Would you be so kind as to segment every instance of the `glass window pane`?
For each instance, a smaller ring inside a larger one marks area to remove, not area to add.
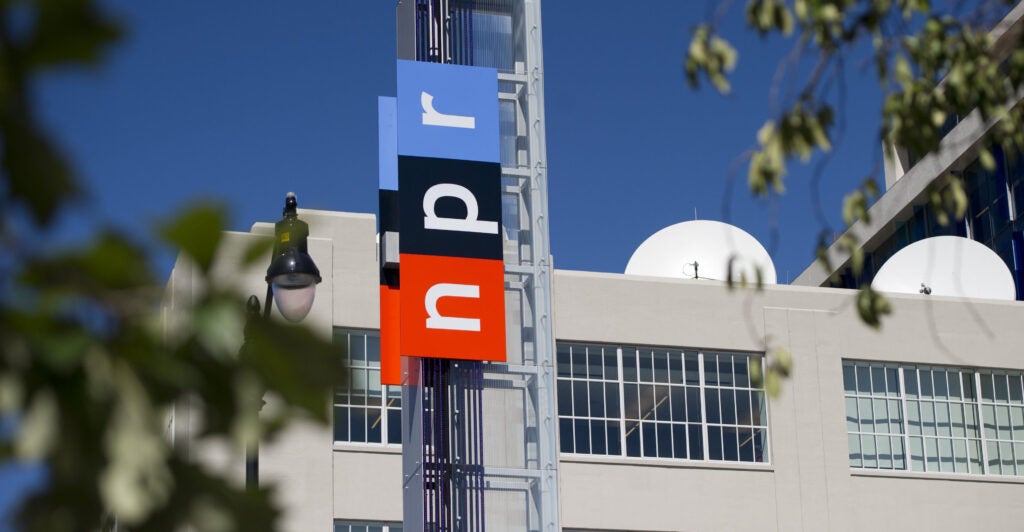
[[[597,380],[603,379],[604,358],[601,347],[596,346],[588,346],[587,351],[588,368],[589,378]]]
[[[690,459],[699,460],[703,460],[705,457],[703,447],[703,435],[701,426],[694,424],[688,424],[688,439],[689,455]]]
[[[925,451],[926,471],[932,472],[939,471],[939,462],[938,441],[934,438],[925,438],[924,442],[925,446]]]
[[[656,430],[658,442],[658,456],[660,457],[671,458],[673,454],[672,445],[672,437],[671,424],[667,423],[656,423]]]
[[[887,405],[887,401],[883,399],[876,399],[871,400],[873,407],[873,415],[876,432],[886,434],[892,432],[889,427],[888,420]]]
[[[401,433],[401,410],[395,409],[388,409],[387,417],[388,427],[388,444],[402,444]]]
[[[1019,375],[1013,375],[1009,377],[1009,392],[1010,402],[1016,404],[1020,404],[1024,403],[1024,388],[1022,388],[1022,376],[1018,374]],[[1023,197],[1021,201],[1024,201]]]
[[[708,435],[709,459],[712,460],[723,460],[722,445],[722,427],[712,426],[707,427]]]
[[[850,432],[857,432],[859,429],[859,420],[857,412],[857,399],[848,397],[846,399],[846,409],[847,431]]]
[[[621,417],[619,387],[617,383],[605,383],[606,413],[607,417],[615,419]]]
[[[687,414],[686,418],[687,422],[698,423],[702,422],[702,414],[700,392],[698,387],[686,387]]]
[[[349,441],[349,428],[348,413],[349,409],[346,407],[335,406],[333,410],[334,418],[334,441]]]
[[[872,389],[874,395],[886,395],[886,379],[884,366],[873,366],[871,369]]]
[[[670,427],[672,428],[673,450],[673,456],[676,458],[683,459],[687,458],[687,426],[684,424],[674,424]]]
[[[743,428],[738,431],[739,441],[739,460],[743,462],[755,462],[755,445],[754,432],[748,428]]]
[[[606,440],[607,434],[605,422],[601,421],[590,421],[591,437],[591,453],[597,455],[603,455],[607,454],[607,449]]]
[[[749,357],[744,355],[737,355],[733,357],[735,377],[735,386],[740,387],[750,387],[750,382],[748,369],[749,363]]]
[[[626,436],[627,456],[640,457],[641,452],[639,422],[626,423]]]
[[[655,424],[645,422],[641,424],[641,439],[643,447],[643,456],[648,457],[657,457],[657,437]]]
[[[605,417],[605,410],[604,385],[600,382],[589,382],[590,417]]]
[[[930,369],[920,369],[918,373],[920,389],[920,395],[923,397],[933,397],[934,393],[932,385],[932,375]]]
[[[686,384],[691,385],[700,385],[699,372],[699,363],[698,354],[694,352],[685,352],[685,374]]]
[[[871,399],[864,398],[858,399],[861,425],[861,431],[870,433],[875,431],[873,420],[873,409]]]
[[[952,436],[962,437],[966,436],[964,413],[964,405],[960,404],[950,404],[950,421],[952,429]]]
[[[719,384],[722,386],[734,386],[732,356],[728,355],[718,355],[718,368]]]
[[[628,419],[639,419],[640,413],[639,387],[635,384],[624,384],[623,387],[625,411],[625,417]]]
[[[739,390],[735,392],[737,417],[737,423],[744,425],[748,425],[751,424],[750,398],[750,392],[746,390]]]
[[[557,383],[557,391],[558,413],[561,416],[572,415],[572,385],[571,381],[559,379]]]
[[[570,348],[568,344],[559,343],[557,346],[557,363],[558,377],[567,377],[571,376],[571,363]]]
[[[655,382],[664,383],[669,383],[668,362],[668,354],[663,350],[658,350],[653,353],[654,380]]]
[[[860,436],[855,434],[848,435],[848,439],[850,454],[849,453],[851,467],[863,467],[863,459],[860,441]]]
[[[720,408],[723,424],[736,424],[735,393],[732,389],[722,389],[720,395]]]
[[[623,347],[622,352],[623,380],[626,382],[638,382],[637,355],[635,348],[627,348]]]
[[[857,392],[863,394],[871,394],[871,380],[869,367],[865,364],[860,364],[856,367],[857,385]]]
[[[655,400],[655,414],[654,419],[662,421],[671,421],[671,404],[669,398],[669,387],[664,385],[654,386],[656,395]]]
[[[864,467],[874,469],[878,468],[878,463],[874,436],[870,435],[861,435],[861,444],[863,455]]]
[[[638,352],[639,368],[639,374],[640,382],[653,382],[653,351],[650,349],[643,349]]]
[[[575,452],[581,454],[590,454],[591,450],[590,441],[590,432],[587,420],[577,420],[574,422],[575,436]]]
[[[915,471],[921,472],[925,471],[924,461],[923,440],[919,437],[910,437],[910,453],[912,470]]]
[[[994,396],[992,380],[992,374],[983,374],[978,375],[981,383],[981,395],[983,400],[988,401],[994,401]]]
[[[897,437],[890,437],[890,443],[892,451],[893,461],[893,468],[899,470],[906,470],[904,443],[903,438]]]
[[[559,420],[559,429],[560,451],[564,453],[574,453],[573,421],[565,418]]]
[[[955,370],[948,371],[949,391],[949,396],[956,400],[961,400],[961,395],[960,385],[961,381],[959,372]]]
[[[940,472],[954,472],[953,461],[953,450],[952,441],[948,439],[939,439],[938,444],[940,464]]]
[[[616,380],[619,378],[618,371],[618,364],[617,349],[608,347],[604,349],[604,378],[608,380]]]
[[[935,403],[936,421],[937,433],[942,436],[951,436],[950,418],[949,407],[948,403],[940,402]]]
[[[899,385],[897,368],[893,367],[889,367],[885,369],[887,385],[887,396],[895,397],[899,396]]]
[[[622,454],[620,428],[619,422],[609,422],[607,425],[608,454],[618,456]]]
[[[856,390],[856,383],[855,370],[853,364],[849,362],[843,363],[843,371],[844,391],[847,393],[854,393]]]
[[[588,360],[585,346],[573,345],[571,349],[572,353],[572,368],[571,373],[574,378],[584,379],[588,378]]]
[[[738,435],[735,427],[722,427],[723,449],[723,460],[730,461],[738,461]]]
[[[906,408],[907,408],[908,428],[909,434],[918,435],[922,434],[922,427],[920,409],[920,403],[917,401],[907,401]]]
[[[1004,403],[1009,401],[1008,376],[1004,374],[993,375],[994,383],[995,398],[997,402]]]
[[[382,413],[380,408],[371,408],[367,410],[368,420],[367,441],[373,443],[383,443],[382,436]]]
[[[958,473],[966,473],[969,471],[968,464],[969,458],[967,452],[967,441],[958,439],[953,441],[954,467],[954,471]]]
[[[933,370],[934,392],[935,397],[944,399],[948,397],[947,375],[945,370],[939,369]]]
[[[573,412],[575,416],[589,416],[588,399],[588,383],[584,381],[573,381]]]
[[[717,366],[717,359],[716,355],[704,353],[704,372],[705,384],[709,386],[716,386],[719,384]]]
[[[916,368],[906,367],[901,369],[903,369],[904,385],[904,389],[907,396],[918,396],[918,381]]]
[[[890,442],[890,438],[885,436],[876,437],[876,444],[878,460],[878,467],[881,469],[893,469],[892,452]]]
[[[982,411],[984,426],[984,437],[987,439],[997,439],[995,416],[995,408],[991,405],[982,405]]]
[[[704,397],[705,403],[706,421],[709,423],[720,423],[721,419],[719,407],[719,397],[717,389],[706,389]]]

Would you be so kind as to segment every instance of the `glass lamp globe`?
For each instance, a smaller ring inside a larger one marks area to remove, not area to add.
[[[266,279],[271,285],[273,296],[279,311],[289,322],[299,322],[307,316],[314,302],[316,285],[322,280],[312,259],[308,254],[292,249],[276,257],[268,270]]]

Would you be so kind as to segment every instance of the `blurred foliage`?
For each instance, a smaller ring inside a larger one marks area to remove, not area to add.
[[[98,66],[123,33],[121,25],[92,0],[0,0],[0,349],[0,415],[16,420],[13,436],[0,442],[0,461],[38,461],[47,471],[46,487],[26,500],[16,516],[22,530],[51,532],[109,530],[116,521],[121,530],[178,530],[187,525],[201,531],[273,531],[279,511],[271,502],[272,486],[249,490],[193,461],[182,448],[219,440],[244,450],[260,438],[271,438],[292,419],[330,420],[329,395],[341,378],[335,348],[306,331],[271,320],[247,327],[244,349],[238,348],[246,321],[245,304],[237,296],[218,290],[208,277],[224,226],[224,211],[212,205],[197,205],[159,227],[158,240],[181,250],[197,265],[197,286],[209,287],[173,317],[160,307],[163,289],[151,270],[147,248],[114,228],[100,229],[91,241],[66,250],[50,243],[47,237],[61,211],[88,200],[72,165],[46,133],[33,106],[34,84],[43,73],[61,68]],[[185,445],[172,445],[168,428],[173,409],[187,403],[192,417],[202,420],[198,434]],[[267,259],[269,238],[246,252],[247,260]],[[258,413],[264,396],[275,398],[282,407]]]
[[[1024,109],[1017,104],[1024,75],[1024,51],[1018,34],[1007,46],[995,47],[990,31],[1015,2],[1009,0],[962,2],[933,2],[929,0],[747,0],[745,12],[747,26],[763,37],[776,36],[792,41],[793,51],[781,64],[773,93],[781,92],[778,115],[767,120],[758,133],[749,160],[748,185],[754,196],[765,197],[783,193],[788,164],[796,157],[806,163],[812,156],[829,152],[837,133],[833,118],[845,105],[843,89],[846,59],[859,59],[868,48],[874,75],[884,92],[878,140],[888,147],[884,156],[892,158],[894,145],[920,156],[937,150],[951,117],[977,113],[982,120],[997,122],[977,154],[981,165],[991,170],[996,163],[989,149],[998,145],[1011,154],[1024,152]],[[728,74],[737,66],[737,53],[727,40],[716,33],[716,25],[732,6],[728,0],[719,4],[715,19],[695,28],[683,65],[688,83],[696,88],[704,77],[723,94],[729,92]],[[926,198],[943,226],[964,219],[967,201],[962,178],[947,174],[933,183]],[[823,228],[816,254],[823,267],[831,273],[828,245],[847,257],[855,276],[863,269],[864,251],[852,232],[846,232],[835,242],[828,241],[829,229]],[[846,196],[842,208],[844,223],[849,227],[858,221],[870,223],[869,208],[879,189],[872,178]],[[857,296],[857,310],[864,323],[876,328],[891,308],[881,295],[865,287]]]

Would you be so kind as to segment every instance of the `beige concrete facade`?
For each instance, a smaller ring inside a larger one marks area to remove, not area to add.
[[[895,312],[877,332],[863,325],[856,314],[853,291],[789,286],[731,291],[718,282],[634,277],[616,274],[557,271],[554,277],[554,326],[557,340],[762,353],[781,347],[793,354],[794,372],[768,406],[770,464],[750,464],[562,455],[559,466],[561,527],[573,530],[669,531],[680,530],[903,530],[1024,529],[1024,478],[858,470],[849,467],[842,370],[845,359],[1024,370],[1024,304],[1015,302],[962,301],[928,296],[891,296]],[[332,442],[330,428],[301,426],[261,450],[262,479],[278,483],[279,500],[287,507],[285,528],[297,531],[330,530],[334,519],[392,522],[401,521],[402,479],[400,448]],[[309,321],[326,335],[332,327],[374,329],[378,327],[377,272],[374,219],[369,215],[300,211],[311,228],[310,251],[324,275]],[[244,292],[260,294],[265,287],[259,267],[240,275],[230,267],[245,240],[260,236],[232,233],[217,268]],[[489,530],[521,530],[525,524],[505,522],[497,511],[523,504],[520,493],[494,489],[487,494]],[[169,284],[178,306],[196,292],[187,263],[179,262]],[[241,461],[222,450],[207,458],[241,474]],[[186,442],[189,430],[186,409],[181,411],[177,439]],[[520,460],[496,455],[502,445],[488,445],[488,463]],[[501,423],[501,430],[492,428],[489,440],[516,432],[514,424]],[[266,235],[270,227],[258,223],[253,233]],[[492,393],[489,403],[502,400]]]

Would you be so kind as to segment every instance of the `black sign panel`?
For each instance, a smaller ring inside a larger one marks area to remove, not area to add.
[[[400,249],[402,254],[412,254],[499,260],[503,259],[501,224],[501,169],[499,163],[407,156],[399,156],[399,214],[401,221]]]

